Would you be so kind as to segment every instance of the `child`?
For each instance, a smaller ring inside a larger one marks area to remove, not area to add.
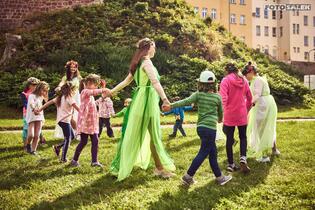
[[[191,106],[183,106],[185,107],[180,107],[172,109],[171,111],[162,113],[163,117],[164,115],[168,115],[174,113],[175,117],[175,121],[176,119],[173,129],[173,133],[168,136],[171,138],[172,138],[176,137],[177,133],[178,128],[179,129],[182,135],[182,136],[186,137],[186,134],[182,126],[184,118],[184,111],[188,111],[193,109],[193,107]],[[173,101],[177,101],[181,99],[178,97],[175,97],[173,100]]]
[[[36,155],[36,151],[38,143],[39,136],[41,132],[42,124],[44,120],[44,116],[43,111],[40,112],[36,114],[35,115],[34,110],[35,110],[42,106],[42,104],[43,100],[47,101],[48,99],[48,94],[49,86],[46,82],[42,81],[40,81],[36,87],[34,91],[34,92],[29,95],[28,100],[25,119],[28,124],[28,129],[27,134],[28,132],[26,147],[27,152],[33,155]],[[32,146],[30,145],[31,143],[32,141]]]
[[[227,170],[231,172],[235,171],[239,169],[239,167],[235,164],[233,156],[233,146],[235,142],[234,137],[235,127],[238,127],[240,142],[240,166],[242,173],[249,173],[250,169],[247,163],[247,137],[246,132],[248,119],[247,118],[247,114],[251,107],[252,95],[247,81],[240,73],[236,66],[232,63],[228,63],[225,68],[227,75],[223,79],[220,85],[220,94],[222,98],[222,102],[224,111],[223,130],[226,136],[226,150],[228,162]]]
[[[71,162],[71,166],[79,166],[78,160],[81,153],[83,149],[86,145],[89,137],[90,136],[92,143],[92,147],[91,151],[92,155],[92,161],[91,166],[97,166],[102,167],[102,164],[99,163],[97,158],[98,150],[98,143],[99,121],[98,114],[94,96],[104,93],[108,94],[109,90],[105,88],[105,81],[101,81],[99,76],[94,74],[89,74],[85,79],[84,84],[84,88],[80,95],[81,106],[80,104],[80,111],[78,116],[77,133],[80,134],[80,142],[77,146],[74,156]],[[96,89],[100,82],[101,82],[102,89]]]
[[[192,163],[186,174],[182,178],[183,183],[186,185],[190,185],[195,183],[193,177],[198,169],[206,158],[209,157],[210,166],[216,178],[216,180],[219,185],[224,185],[233,178],[230,176],[226,176],[222,175],[222,174],[217,161],[217,150],[215,141],[216,137],[216,129],[218,121],[221,122],[223,115],[221,97],[216,93],[216,89],[215,76],[211,71],[205,70],[200,75],[198,82],[198,91],[193,94],[188,98],[171,104],[172,108],[180,107],[194,103],[198,106],[198,111],[197,132],[201,140],[201,146],[199,151]],[[166,107],[169,109],[171,107]]]
[[[126,100],[125,98],[124,104],[124,108],[119,112],[114,115],[114,117],[121,117],[125,115],[127,110],[127,109],[132,101],[132,99],[131,98],[127,98]]]
[[[24,149],[26,149],[26,145],[27,135],[28,125],[25,118],[26,116],[27,104],[29,95],[33,92],[36,87],[36,86],[39,82],[39,80],[38,79],[34,77],[31,77],[27,79],[25,87],[23,91],[20,95],[23,107],[23,126],[22,137],[24,144]]]
[[[57,107],[57,121],[58,125],[62,128],[64,139],[64,140],[61,144],[53,146],[53,149],[57,156],[59,156],[60,150],[61,147],[62,149],[62,156],[60,160],[62,162],[67,162],[67,158],[66,158],[69,145],[71,140],[73,140],[75,136],[74,135],[73,129],[70,122],[74,112],[74,107],[79,113],[79,108],[76,103],[74,99],[74,94],[75,94],[77,90],[76,86],[72,83],[70,82],[66,82],[61,88],[60,93],[57,97],[53,99],[48,102],[38,110],[36,112],[40,112],[50,105],[54,103]]]
[[[110,117],[114,115],[115,113],[113,106],[113,102],[112,101],[109,97],[105,97],[105,96],[103,93],[101,97],[97,100],[96,99],[96,104],[99,108],[99,132],[98,136],[100,137],[105,123],[105,125],[107,129],[107,133],[108,137],[114,137],[113,131],[111,127],[110,121]]]

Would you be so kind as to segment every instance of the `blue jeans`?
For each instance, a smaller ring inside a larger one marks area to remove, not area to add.
[[[215,141],[216,137],[216,130],[204,127],[197,127],[197,133],[201,140],[201,144],[200,149],[197,155],[192,162],[191,166],[190,167],[187,172],[188,175],[193,176],[194,176],[196,172],[206,158],[208,157],[209,159],[210,166],[213,172],[216,177],[220,177],[222,175],[217,160],[217,150]]]
[[[66,159],[67,152],[70,144],[70,141],[74,139],[74,133],[70,123],[60,122],[58,122],[58,124],[62,129],[64,137],[64,139],[63,143],[59,144],[58,147],[62,147],[62,155],[61,159],[63,160],[67,160]]]
[[[183,136],[186,136],[186,134],[182,126],[183,122],[183,121],[181,118],[180,120],[176,120],[175,124],[173,128],[173,135],[175,136],[177,135],[177,131],[179,128],[179,130]]]

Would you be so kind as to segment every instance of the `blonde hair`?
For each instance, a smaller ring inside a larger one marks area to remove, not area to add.
[[[84,83],[85,85],[90,82],[91,83],[98,85],[100,83],[101,77],[99,75],[95,74],[89,74],[86,78],[85,76],[85,81]]]
[[[44,81],[40,81],[33,92],[33,94],[34,94],[38,96],[40,95],[41,90],[47,90],[48,92],[49,88],[49,84],[48,83]]]

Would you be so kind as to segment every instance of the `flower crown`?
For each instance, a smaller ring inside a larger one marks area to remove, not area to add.
[[[65,68],[66,68],[72,64],[74,64],[77,68],[78,66],[78,62],[74,61],[75,60],[70,60],[69,62],[68,60],[65,66]]]

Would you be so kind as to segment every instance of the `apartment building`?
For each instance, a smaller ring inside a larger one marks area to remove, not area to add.
[[[251,10],[252,6],[251,5],[251,0],[207,0],[209,1],[201,0],[186,0],[188,4],[189,4],[194,8],[195,12],[199,14],[202,18],[211,17],[213,21],[221,24],[227,29],[242,40],[250,47],[252,43],[252,25],[251,20],[252,22],[251,14],[252,16]]]
[[[290,63],[303,69],[309,69],[304,71],[306,73],[312,71],[315,73],[315,50],[311,51],[315,46],[315,0],[306,0],[302,1],[298,0],[211,0],[207,1],[203,0],[185,0],[194,7],[196,13],[200,14],[202,18],[211,17],[214,21],[219,23],[226,27],[230,32],[245,42],[248,46],[267,54],[278,60]],[[276,4],[311,4],[311,11],[275,11],[266,9],[266,5],[273,5]]]

